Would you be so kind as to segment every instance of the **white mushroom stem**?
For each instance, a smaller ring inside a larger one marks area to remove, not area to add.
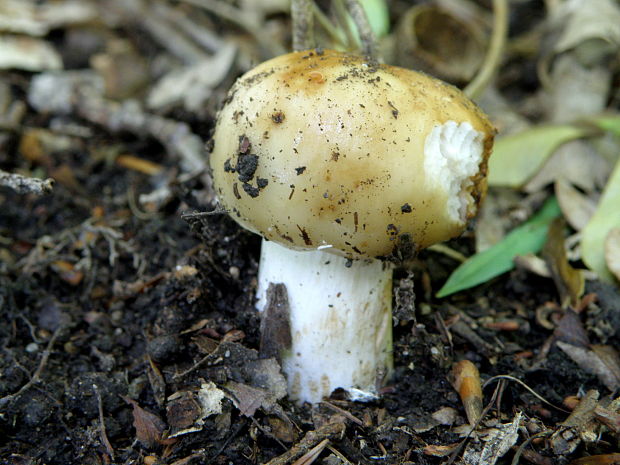
[[[373,396],[392,371],[392,320],[391,315],[392,267],[377,260],[350,260],[322,251],[294,251],[272,242],[263,240],[260,260],[257,308],[262,311],[266,303],[266,294],[270,283],[282,283],[286,286],[290,310],[290,322],[292,341],[291,349],[282,353],[283,370],[288,380],[290,395],[295,401],[316,403],[337,388],[348,390],[353,397]]]

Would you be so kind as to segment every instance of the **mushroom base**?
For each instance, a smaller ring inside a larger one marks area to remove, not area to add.
[[[342,257],[320,251],[294,251],[268,241],[263,241],[261,255],[257,296],[257,307],[262,312],[266,306],[268,285],[280,283],[285,285],[288,295],[291,348],[281,351],[283,370],[288,380],[289,395],[294,401],[315,403],[331,394],[335,388],[344,388],[354,399],[373,398],[392,372],[392,319],[391,315],[392,267],[377,260],[348,260]]]

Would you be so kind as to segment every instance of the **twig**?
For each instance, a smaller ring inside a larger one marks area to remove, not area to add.
[[[344,0],[347,9],[357,27],[362,49],[362,54],[372,59],[378,60],[380,58],[378,54],[378,47],[376,38],[368,20],[368,16],[358,0]]]
[[[213,211],[198,212],[182,213],[181,216],[182,219],[187,220],[197,219],[207,217],[220,215],[229,213],[229,211],[218,205]]]
[[[175,373],[172,377],[173,380],[178,380],[184,377],[197,369],[204,363],[209,360],[212,356],[212,354],[208,354],[196,362],[191,367],[184,371],[180,373]]]
[[[345,424],[338,422],[336,423],[329,423],[322,426],[316,430],[308,432],[300,442],[291,447],[291,449],[285,453],[273,459],[264,465],[284,465],[308,452],[318,444],[327,439],[339,437],[345,432]]]
[[[291,6],[292,28],[292,33],[293,51],[300,51],[314,48],[316,44],[314,37],[314,21],[313,0],[292,0]]]
[[[136,101],[127,101],[122,104],[102,98],[96,77],[89,73],[48,73],[40,74],[32,80],[29,96],[30,104],[39,111],[63,114],[76,114],[89,121],[102,126],[112,132],[128,131],[139,136],[150,136],[161,142],[169,152],[180,158],[181,167],[185,171],[192,172],[205,170],[206,160],[204,154],[204,143],[200,137],[193,133],[188,124],[146,112]]]
[[[465,262],[468,258],[463,254],[443,244],[439,243],[440,244],[434,244],[427,248],[427,250],[442,254],[455,260],[461,263]]]
[[[100,432],[101,440],[106,449],[107,452],[111,459],[114,460],[114,450],[109,441],[107,436],[105,424],[104,419],[102,398],[97,385],[95,383],[93,386],[97,397],[100,427]]]
[[[521,457],[526,448],[533,440],[550,435],[553,432],[550,430],[548,431],[543,431],[532,436],[526,440],[518,447],[512,460],[511,465],[519,465]]]
[[[344,465],[353,465],[344,455],[335,448],[329,444],[328,443],[327,448],[342,461]]]
[[[315,2],[312,2],[313,13],[318,23],[327,33],[334,42],[344,47],[347,45],[345,41],[343,36],[321,9],[317,6]]]
[[[364,426],[363,422],[359,419],[349,412],[331,403],[326,401],[322,401],[321,404],[325,406],[334,411],[343,415],[348,419],[360,426]]]
[[[496,375],[489,379],[484,383],[482,387],[483,389],[491,383],[497,380],[504,379],[516,382],[526,389],[530,393],[543,402],[556,409],[566,413],[572,413],[561,408],[548,401],[522,381],[512,376],[508,375]]]
[[[0,169],[0,185],[8,187],[12,189],[19,194],[31,194],[42,195],[51,193],[53,186],[54,180],[50,178],[46,179],[42,179],[27,177],[19,174],[9,173]]]
[[[315,462],[315,461],[323,451],[328,444],[330,439],[325,439],[322,441],[301,457],[294,462],[293,465],[310,465]]]
[[[227,448],[229,443],[238,435],[243,427],[245,427],[247,422],[243,418],[235,427],[231,434],[226,439],[221,446],[215,453],[207,463],[209,465],[214,462],[221,453]]]
[[[8,403],[22,394],[35,384],[38,382],[50,356],[53,347],[64,326],[60,326],[52,335],[43,353],[38,366],[36,370],[28,382],[24,385],[15,393],[0,398],[0,408],[4,407]]]
[[[494,13],[493,24],[493,30],[489,47],[482,65],[474,79],[464,88],[464,93],[469,97],[473,99],[477,98],[485,89],[493,77],[499,66],[501,60],[501,56],[506,42],[508,29],[508,15],[509,9],[507,0],[493,0],[493,9]]]
[[[343,30],[346,38],[345,47],[349,50],[354,49],[357,45],[358,41],[355,32],[349,19],[347,9],[344,3],[345,0],[334,0],[333,5],[333,9],[334,13],[341,30]]]

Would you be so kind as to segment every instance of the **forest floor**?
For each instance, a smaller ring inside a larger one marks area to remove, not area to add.
[[[206,165],[206,148],[216,113],[233,81],[254,62],[290,48],[290,21],[286,11],[268,11],[252,24],[250,13],[229,23],[216,14],[188,3],[157,0],[158,7],[144,8],[140,2],[113,2],[48,3],[48,20],[32,16],[32,30],[18,30],[34,63],[26,72],[17,65],[0,73],[0,167],[3,171],[56,180],[50,194],[20,194],[5,186],[0,189],[0,462],[14,465],[55,464],[368,464],[531,463],[539,465],[620,463],[620,402],[617,398],[620,375],[615,348],[620,347],[620,294],[617,286],[589,278],[578,306],[563,307],[554,281],[520,266],[477,287],[438,300],[435,294],[460,262],[439,251],[424,251],[395,270],[394,375],[376,402],[353,403],[338,391],[319,405],[296,405],[280,394],[284,382],[277,360],[259,358],[260,318],[253,305],[261,240],[225,215],[200,215],[217,209]],[[475,364],[483,384],[483,415],[472,430],[451,374],[455,363],[467,359]],[[509,102],[540,87],[531,61],[511,59],[502,77]],[[544,20],[543,2],[513,2],[512,35],[523,34]],[[468,257],[475,252],[475,227],[446,246]],[[535,195],[513,194],[534,211],[551,192],[546,186]],[[390,2],[393,21],[408,7],[407,2]],[[582,359],[565,346],[584,348]],[[191,35],[198,25],[210,33]],[[67,8],[50,20],[54,8]]]

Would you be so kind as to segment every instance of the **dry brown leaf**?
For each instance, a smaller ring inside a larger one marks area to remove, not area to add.
[[[147,175],[155,175],[159,173],[163,170],[163,166],[154,162],[131,155],[119,155],[116,159],[116,164],[125,168],[140,172]]]
[[[613,453],[615,454],[610,454],[594,455],[577,459],[570,462],[569,465],[615,465],[620,462],[620,453]]]
[[[605,260],[608,268],[618,281],[620,281],[620,228],[612,228],[607,235],[605,241]]]
[[[620,388],[620,356],[617,350],[613,347],[609,345],[601,345],[597,344],[590,347],[591,349],[598,357],[608,370],[608,374],[604,377],[609,381],[602,380],[606,386],[613,390]]]
[[[566,308],[569,306],[573,308],[577,308],[585,288],[585,280],[582,272],[572,267],[569,263],[567,259],[564,242],[564,221],[559,218],[553,221],[550,226],[548,232],[548,238],[543,250],[543,255],[547,263],[559,294],[562,307]]]
[[[587,348],[589,345],[589,341],[587,333],[578,314],[573,309],[568,309],[563,312],[563,314],[556,327],[555,326],[554,336],[560,341],[567,343],[583,348]],[[555,310],[551,307],[549,307],[550,313]]]
[[[178,391],[168,397],[166,409],[167,413],[167,419],[171,429],[170,436],[168,436],[173,438],[182,435],[202,430],[204,425],[204,421],[207,417],[222,413],[222,401],[226,394],[216,386],[213,382],[209,381],[201,380],[201,385],[199,390],[190,390]]]
[[[153,447],[161,442],[166,425],[160,417],[141,408],[136,401],[127,397],[123,396],[123,399],[133,407],[133,416],[134,420],[133,424],[136,430],[136,437],[145,447],[149,448]]]
[[[620,387],[620,365],[618,353],[611,346],[593,346],[593,350],[575,346],[558,340],[557,346],[563,351],[585,372],[596,375],[603,384],[612,392]]]
[[[439,457],[445,457],[451,454],[459,445],[459,442],[454,444],[446,445],[428,445],[424,447],[423,451],[424,455]]]
[[[165,379],[158,367],[153,361],[150,356],[147,355],[147,357],[149,364],[147,372],[147,376],[155,399],[159,407],[163,407],[165,402],[165,394],[166,384]]]
[[[450,407],[444,407],[432,413],[432,418],[436,421],[443,425],[451,425],[455,423],[457,416],[457,412],[454,408]]]
[[[531,193],[540,191],[560,178],[565,180],[587,192],[591,192],[604,185],[610,171],[610,163],[587,142],[582,140],[574,140],[561,145],[522,189],[526,192]]]
[[[479,432],[480,438],[483,445],[480,449],[480,442],[470,442],[463,454],[463,459],[466,464],[471,465],[494,465],[516,442],[518,438],[518,433],[521,421],[522,415],[519,411],[516,415],[511,423],[500,424],[495,427]]]
[[[555,192],[561,209],[564,216],[572,228],[580,232],[587,224],[593,215],[596,208],[596,202],[592,199],[588,197],[572,186],[572,184],[562,178],[556,180],[555,187]]]
[[[399,65],[415,69],[420,69],[446,80],[454,82],[463,82],[471,79],[480,65],[484,56],[484,37],[478,24],[474,24],[467,18],[460,18],[451,11],[434,5],[418,5],[409,9],[402,18],[397,27],[395,44],[397,59]]]
[[[231,381],[226,384],[226,389],[232,394],[229,396],[242,415],[252,417],[258,408],[265,407],[268,409],[274,404],[268,391],[261,389],[257,389],[244,384]]]
[[[77,286],[82,280],[84,276],[83,272],[75,268],[74,264],[71,263],[64,260],[57,260],[52,263],[52,268],[58,273],[62,280],[68,283],[73,286]]]

